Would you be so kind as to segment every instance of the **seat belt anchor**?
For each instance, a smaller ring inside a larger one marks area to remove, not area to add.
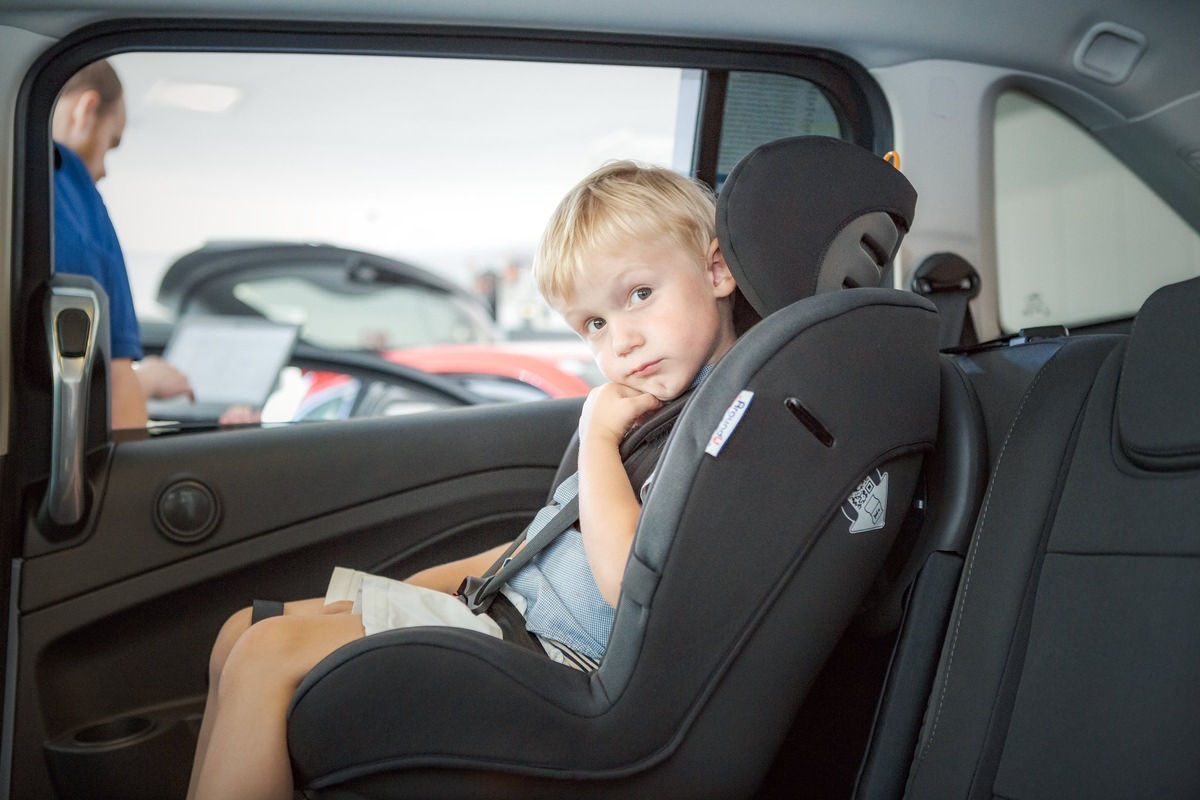
[[[476,615],[486,613],[491,605],[494,598],[494,592],[481,596],[489,583],[491,579],[472,576],[466,576],[455,593],[459,599]]]

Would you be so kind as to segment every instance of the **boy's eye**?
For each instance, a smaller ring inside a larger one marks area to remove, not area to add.
[[[635,304],[638,303],[643,302],[651,296],[653,290],[648,287],[641,287],[633,291],[631,298],[631,303]]]
[[[597,332],[605,326],[605,320],[601,318],[591,318],[584,323],[584,329],[586,333],[593,333]]]

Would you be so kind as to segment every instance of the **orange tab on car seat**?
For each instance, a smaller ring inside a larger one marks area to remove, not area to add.
[[[892,150],[886,153],[882,158],[898,170],[901,168],[900,157],[897,151]]]

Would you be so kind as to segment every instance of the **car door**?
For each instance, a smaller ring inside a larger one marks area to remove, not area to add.
[[[207,651],[226,616],[257,598],[292,599],[322,595],[331,567],[340,565],[401,577],[429,565],[478,552],[511,538],[542,504],[578,418],[582,399],[467,406],[429,413],[312,424],[111,431],[107,422],[109,358],[103,345],[103,293],[52,274],[49,119],[55,93],[77,68],[97,57],[122,49],[227,48],[243,35],[237,28],[181,23],[154,28],[108,26],[60,47],[29,70],[18,127],[17,168],[23,189],[15,196],[14,370],[9,453],[4,467],[3,542],[10,588],[6,766],[12,796],[158,797],[177,793],[186,782],[206,685]],[[779,77],[813,86],[830,109],[817,123],[870,147],[889,136],[877,89],[854,65],[798,52],[759,52],[711,43],[665,50],[649,38],[590,43],[540,36],[522,38],[495,32],[466,40],[439,32],[348,28],[327,36],[267,26],[255,31],[254,48],[517,55],[532,59],[586,59],[686,69],[695,91],[682,138],[689,143],[688,169],[714,184],[759,139],[794,132],[795,120],[765,132],[740,131],[726,112],[745,96],[787,98],[796,86],[778,86]],[[73,326],[86,325],[93,336],[80,348]]]
[[[224,618],[256,597],[295,598],[320,595],[331,565],[341,564],[399,577],[433,563],[482,551],[511,537],[541,503],[579,413],[579,401],[465,407],[451,411],[335,423],[197,430],[109,431],[106,406],[109,357],[104,335],[105,296],[93,280],[76,276],[53,276],[38,314],[45,331],[45,347],[35,347],[51,380],[49,455],[31,481],[18,559],[14,560],[16,657],[12,783],[20,796],[103,796],[171,796],[185,785],[196,723],[203,708],[206,652]],[[139,780],[131,789],[132,764]]]

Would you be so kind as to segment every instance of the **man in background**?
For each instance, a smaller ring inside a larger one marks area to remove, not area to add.
[[[111,420],[113,429],[143,427],[147,424],[146,398],[164,398],[193,393],[186,377],[157,356],[143,359],[140,335],[123,254],[108,212],[95,184],[106,175],[105,156],[120,143],[127,118],[121,82],[109,62],[101,60],[86,66],[66,83],[54,109],[51,133],[55,141],[54,193],[55,271],[92,276],[104,289],[109,300],[111,335]]]

